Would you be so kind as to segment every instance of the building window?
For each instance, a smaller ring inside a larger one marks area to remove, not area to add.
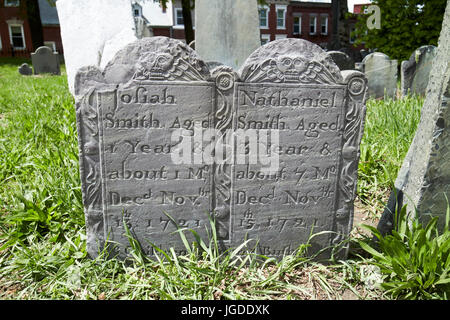
[[[53,52],[56,52],[56,43],[53,41],[44,41],[44,46],[46,46],[50,48]]]
[[[275,40],[278,40],[287,38],[287,35],[285,34],[276,34],[275,36]]]
[[[184,25],[183,15],[182,10],[181,8],[177,8],[175,9],[176,17],[176,25],[180,26]]]
[[[5,0],[4,3],[5,7],[19,7],[20,5],[20,0]]]
[[[11,42],[14,49],[25,49],[25,42],[23,30],[23,26],[21,25],[9,25],[10,37]]]
[[[286,6],[281,6],[277,5],[276,7],[277,19],[277,29],[284,29],[286,28],[285,24],[286,18]]]
[[[351,25],[350,28],[350,37],[349,41],[352,45],[356,40],[355,35],[356,28],[355,25]]]
[[[323,15],[322,17],[321,15],[321,34],[323,35],[327,35],[328,33],[328,17],[327,15]]]
[[[310,18],[310,34],[312,35],[316,34],[317,24],[317,16],[313,15],[311,15]]]
[[[301,34],[301,17],[299,16],[294,16],[293,19],[293,34]]]
[[[261,45],[263,45],[269,42],[270,42],[270,34],[261,34]]]
[[[260,28],[268,28],[268,17],[269,9],[266,7],[263,7],[259,8],[259,14]]]

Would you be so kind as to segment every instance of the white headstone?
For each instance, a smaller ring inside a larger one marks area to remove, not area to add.
[[[222,63],[235,69],[239,69],[251,53],[255,51],[260,45],[260,35],[258,9],[256,0],[197,0],[195,4],[195,19],[196,23],[195,38],[195,48],[198,54],[206,61],[216,61]]]
[[[92,66],[104,67],[117,51],[137,39],[135,35],[135,23],[132,14],[130,0],[58,0],[56,3],[60,24],[62,41],[64,48],[64,56],[70,92],[74,93],[74,80],[77,70],[84,66]]]

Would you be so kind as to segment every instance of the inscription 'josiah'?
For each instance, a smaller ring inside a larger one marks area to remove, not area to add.
[[[166,87],[161,90],[161,92],[149,92],[147,88],[142,86],[138,86],[133,92],[122,93],[120,96],[120,101],[125,104],[136,103],[144,104],[171,105],[177,105],[176,97],[168,93],[168,88]]]

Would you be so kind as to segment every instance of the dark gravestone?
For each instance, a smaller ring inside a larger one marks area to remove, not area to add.
[[[337,51],[329,51],[328,53],[339,68],[341,71],[344,70],[354,70],[355,68],[355,63],[351,57],[350,59],[350,56],[343,52]]]
[[[39,74],[48,73],[56,75],[60,75],[60,68],[59,53],[53,52],[48,46],[43,46],[38,48],[35,52],[31,54],[32,64],[33,64],[34,74]]]
[[[123,258],[127,255],[129,242],[125,234],[125,224],[147,254],[151,256],[155,253],[150,242],[165,250],[172,248],[178,253],[185,253],[185,247],[176,231],[176,225],[194,230],[206,241],[210,217],[216,220],[215,228],[222,249],[237,247],[248,238],[258,240],[257,253],[277,257],[291,253],[301,244],[306,242],[311,232],[327,231],[312,240],[311,253],[339,243],[347,237],[352,225],[360,140],[362,135],[367,83],[363,74],[356,71],[340,71],[324,50],[308,41],[293,39],[277,40],[255,51],[248,59],[239,73],[226,66],[217,66],[212,72],[191,48],[179,41],[163,37],[153,37],[140,40],[127,46],[101,71],[94,67],[81,68],[75,80],[80,159],[80,170],[88,236],[87,247],[91,256],[95,256],[108,240],[119,244],[108,248]],[[339,256],[346,257],[345,245]]]
[[[27,63],[23,63],[19,68],[18,66],[18,71],[21,75],[25,75],[27,76],[32,75],[33,70],[32,69]]]
[[[367,55],[362,62],[362,69],[368,80],[368,93],[370,97],[377,99],[386,97],[395,98],[397,90],[397,60],[392,60],[386,55],[382,53],[377,52]]]
[[[431,69],[432,63],[436,55],[437,47],[429,45],[431,46],[423,46],[414,51],[408,61],[403,61],[401,65],[401,90],[403,97],[409,93],[420,95],[425,95]]]

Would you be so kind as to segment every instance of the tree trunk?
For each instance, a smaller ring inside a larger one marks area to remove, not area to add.
[[[349,47],[349,32],[348,23],[345,16],[348,10],[347,0],[332,0],[332,35],[331,40],[328,45],[328,50],[338,50],[344,47]]]
[[[191,0],[182,0],[182,12],[184,24],[185,38],[187,45],[195,39],[193,28],[191,12]]]
[[[26,0],[22,1],[26,7],[26,12],[30,28],[32,44],[33,50],[36,50],[38,47],[43,46],[44,42],[43,35],[43,29],[41,21],[38,0]]]

